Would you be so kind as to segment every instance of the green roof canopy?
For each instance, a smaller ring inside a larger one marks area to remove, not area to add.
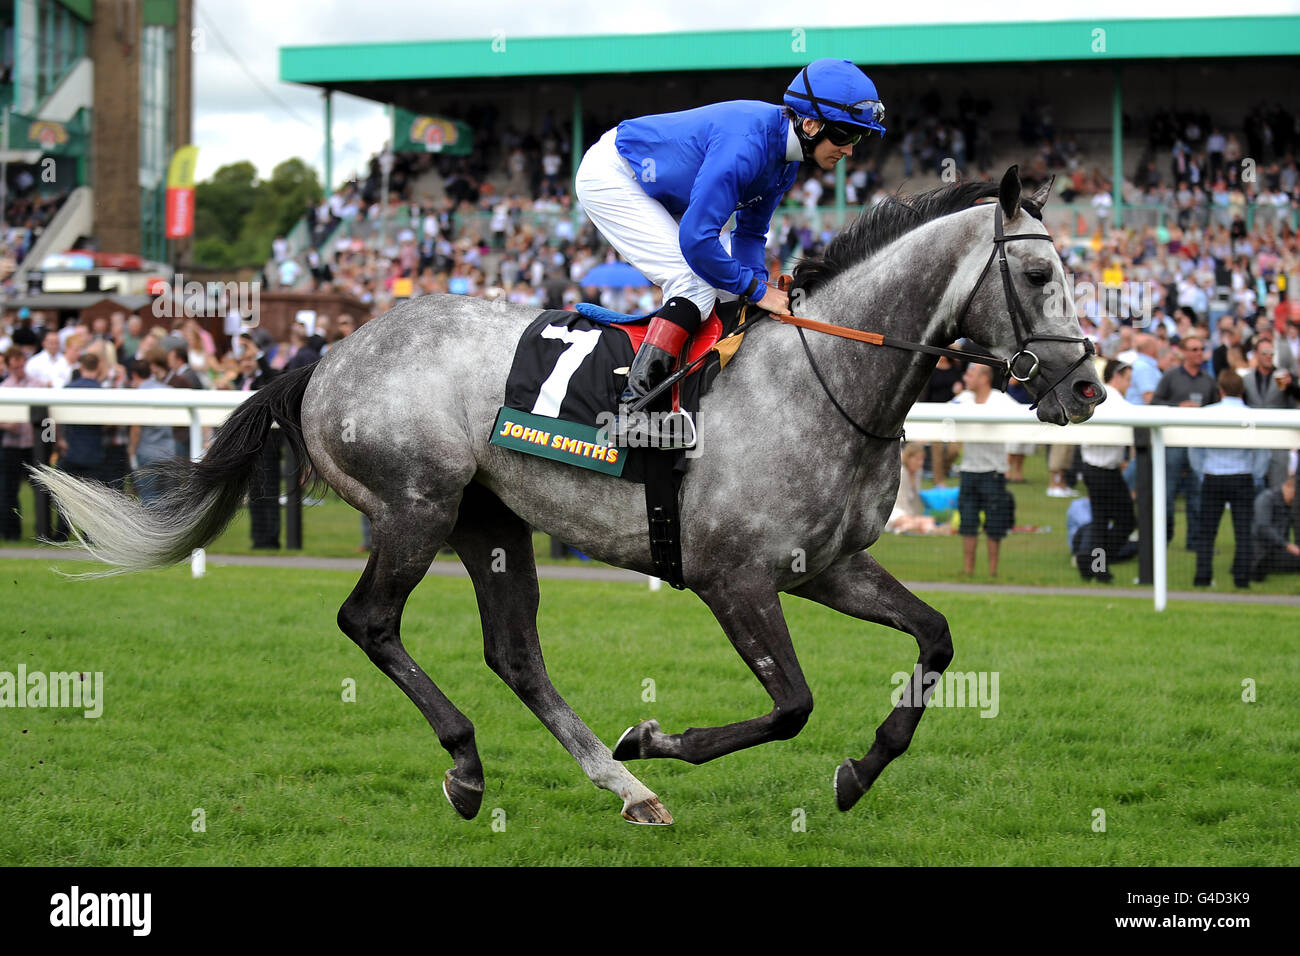
[[[280,80],[340,89],[354,83],[531,76],[568,76],[647,72],[793,68],[820,57],[843,57],[870,66],[1053,61],[1091,61],[1175,58],[1295,56],[1300,52],[1300,16],[1278,16],[911,25],[584,36],[515,37],[507,34],[479,39],[281,47]]]

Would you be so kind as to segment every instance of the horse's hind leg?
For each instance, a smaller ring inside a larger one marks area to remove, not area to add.
[[[530,527],[488,490],[471,482],[465,491],[456,525],[449,539],[459,554],[474,584],[481,615],[487,663],[556,737],[596,786],[613,792],[623,800],[622,816],[632,822],[646,824],[672,824],[672,817],[657,797],[628,771],[560,696],[547,675],[536,627],[539,592]]]
[[[884,569],[865,551],[847,556],[792,593],[817,602],[859,619],[882,624],[910,634],[918,641],[919,659],[906,692],[910,706],[896,706],[877,730],[870,750],[861,760],[847,759],[838,769],[834,778],[837,806],[848,811],[874,782],[888,763],[905,752],[924,713],[926,678],[932,682],[952,661],[953,647],[946,618],[914,595]]]
[[[778,593],[763,581],[748,581],[734,577],[697,589],[697,593],[715,615],[731,643],[771,697],[774,708],[767,714],[719,727],[691,728],[679,734],[666,734],[655,719],[644,721],[626,730],[614,747],[615,757],[625,760],[668,757],[698,764],[769,741],[791,739],[805,726],[813,708],[812,696],[798,662],[782,612]]]
[[[422,579],[445,538],[456,510],[454,501],[449,508],[425,503],[412,505],[404,514],[374,519],[371,555],[362,577],[338,613],[338,625],[417,706],[455,762],[444,778],[444,793],[458,814],[469,820],[478,813],[483,797],[484,783],[482,765],[476,748],[473,725],[446,697],[407,652],[402,644],[399,629],[403,608],[412,590]]]

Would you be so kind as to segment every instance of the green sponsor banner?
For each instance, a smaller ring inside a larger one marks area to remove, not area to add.
[[[472,150],[473,132],[469,126],[460,122],[444,118],[419,115],[401,108],[393,108],[393,150],[399,152],[433,152],[448,155],[469,155]]]
[[[68,122],[41,120],[15,112],[10,115],[9,148],[18,150],[33,149],[40,150],[44,155],[65,156],[79,156],[87,154],[89,144],[88,123],[84,107]]]
[[[619,477],[624,469],[627,450],[599,442],[597,428],[502,407],[495,423],[491,443],[506,448]]]

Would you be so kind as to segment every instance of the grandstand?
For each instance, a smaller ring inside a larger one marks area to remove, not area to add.
[[[174,262],[187,253],[189,239],[167,240],[164,227],[166,175],[175,150],[190,141],[192,125],[192,0],[155,0],[126,4],[111,0],[9,0],[0,3],[0,28],[5,32],[5,61],[0,83],[0,106],[6,109],[0,153],[0,204],[4,218],[0,271],[10,307],[50,308],[49,302],[29,300],[27,273],[50,255],[82,248],[139,256],[158,264]]]
[[[465,120],[472,128],[480,163],[501,166],[501,135],[507,128],[543,136],[554,131],[572,169],[598,134],[625,116],[674,110],[731,98],[777,99],[792,70],[819,56],[844,56],[869,69],[887,100],[890,130],[877,163],[886,179],[897,182],[905,161],[899,153],[906,131],[946,117],[989,132],[989,168],[1039,148],[1040,142],[1021,143],[1027,111],[1041,130],[1043,110],[1050,114],[1049,126],[1075,140],[1083,166],[1103,169],[1112,185],[1116,224],[1124,219],[1123,173],[1144,154],[1151,124],[1166,113],[1194,109],[1230,129],[1243,123],[1242,106],[1256,90],[1261,101],[1275,99],[1266,92],[1294,90],[1298,76],[1293,54],[1300,46],[1300,17],[1284,16],[862,27],[573,37],[490,37],[468,40],[282,47],[280,79],[321,88],[326,111],[326,178],[333,185],[329,122],[330,98],[334,90],[407,109]],[[847,203],[844,175],[836,180],[833,207],[841,216]]]
[[[853,158],[826,175],[806,168],[774,219],[770,251],[779,267],[817,248],[857,209],[891,192],[923,190],[953,176],[988,178],[1016,162],[1031,183],[1056,174],[1058,195],[1048,207],[1049,226],[1100,263],[1102,238],[1118,227],[1152,228],[1166,238],[1172,228],[1298,227],[1295,113],[1270,92],[1297,89],[1300,71],[1288,53],[1300,47],[1300,16],[898,26],[568,37],[490,36],[468,40],[283,47],[280,79],[320,88],[324,107],[326,179],[339,190],[288,238],[287,253],[299,261],[290,276],[301,286],[343,249],[363,271],[400,258],[405,243],[415,273],[434,272],[410,294],[448,289],[457,270],[468,274],[475,294],[509,294],[516,277],[534,278],[532,301],[561,305],[557,294],[535,295],[542,277],[554,278],[550,263],[537,276],[527,256],[503,255],[508,244],[547,242],[562,248],[564,279],[576,279],[574,264],[604,246],[568,195],[571,176],[587,145],[622,118],[736,98],[778,99],[793,70],[817,56],[846,56],[868,69],[886,100],[888,136],[860,146]],[[332,96],[336,90],[389,105],[401,121],[393,140],[410,140],[413,115],[455,121],[459,143],[396,154],[386,203],[379,155],[354,177],[336,177],[330,164]],[[1222,136],[1236,167],[1209,150]],[[1255,160],[1248,182],[1238,176],[1242,157]],[[1227,177],[1219,189],[1210,176]]]

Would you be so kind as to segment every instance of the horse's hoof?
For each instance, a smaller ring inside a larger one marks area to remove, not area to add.
[[[478,814],[484,794],[483,787],[481,783],[476,787],[469,785],[455,776],[454,770],[448,770],[445,775],[442,787],[444,795],[457,813],[467,820],[472,819]]]
[[[833,785],[837,808],[841,811],[847,811],[851,809],[867,790],[857,775],[852,759],[846,759],[836,770],[833,780]]]
[[[653,797],[625,807],[622,811],[623,818],[632,823],[643,825],[652,825],[665,826],[670,825],[674,822],[672,816],[657,797]]]
[[[614,759],[621,762],[643,758],[643,741],[652,733],[660,729],[657,720],[651,719],[641,722],[626,729],[617,741],[613,750]]]

